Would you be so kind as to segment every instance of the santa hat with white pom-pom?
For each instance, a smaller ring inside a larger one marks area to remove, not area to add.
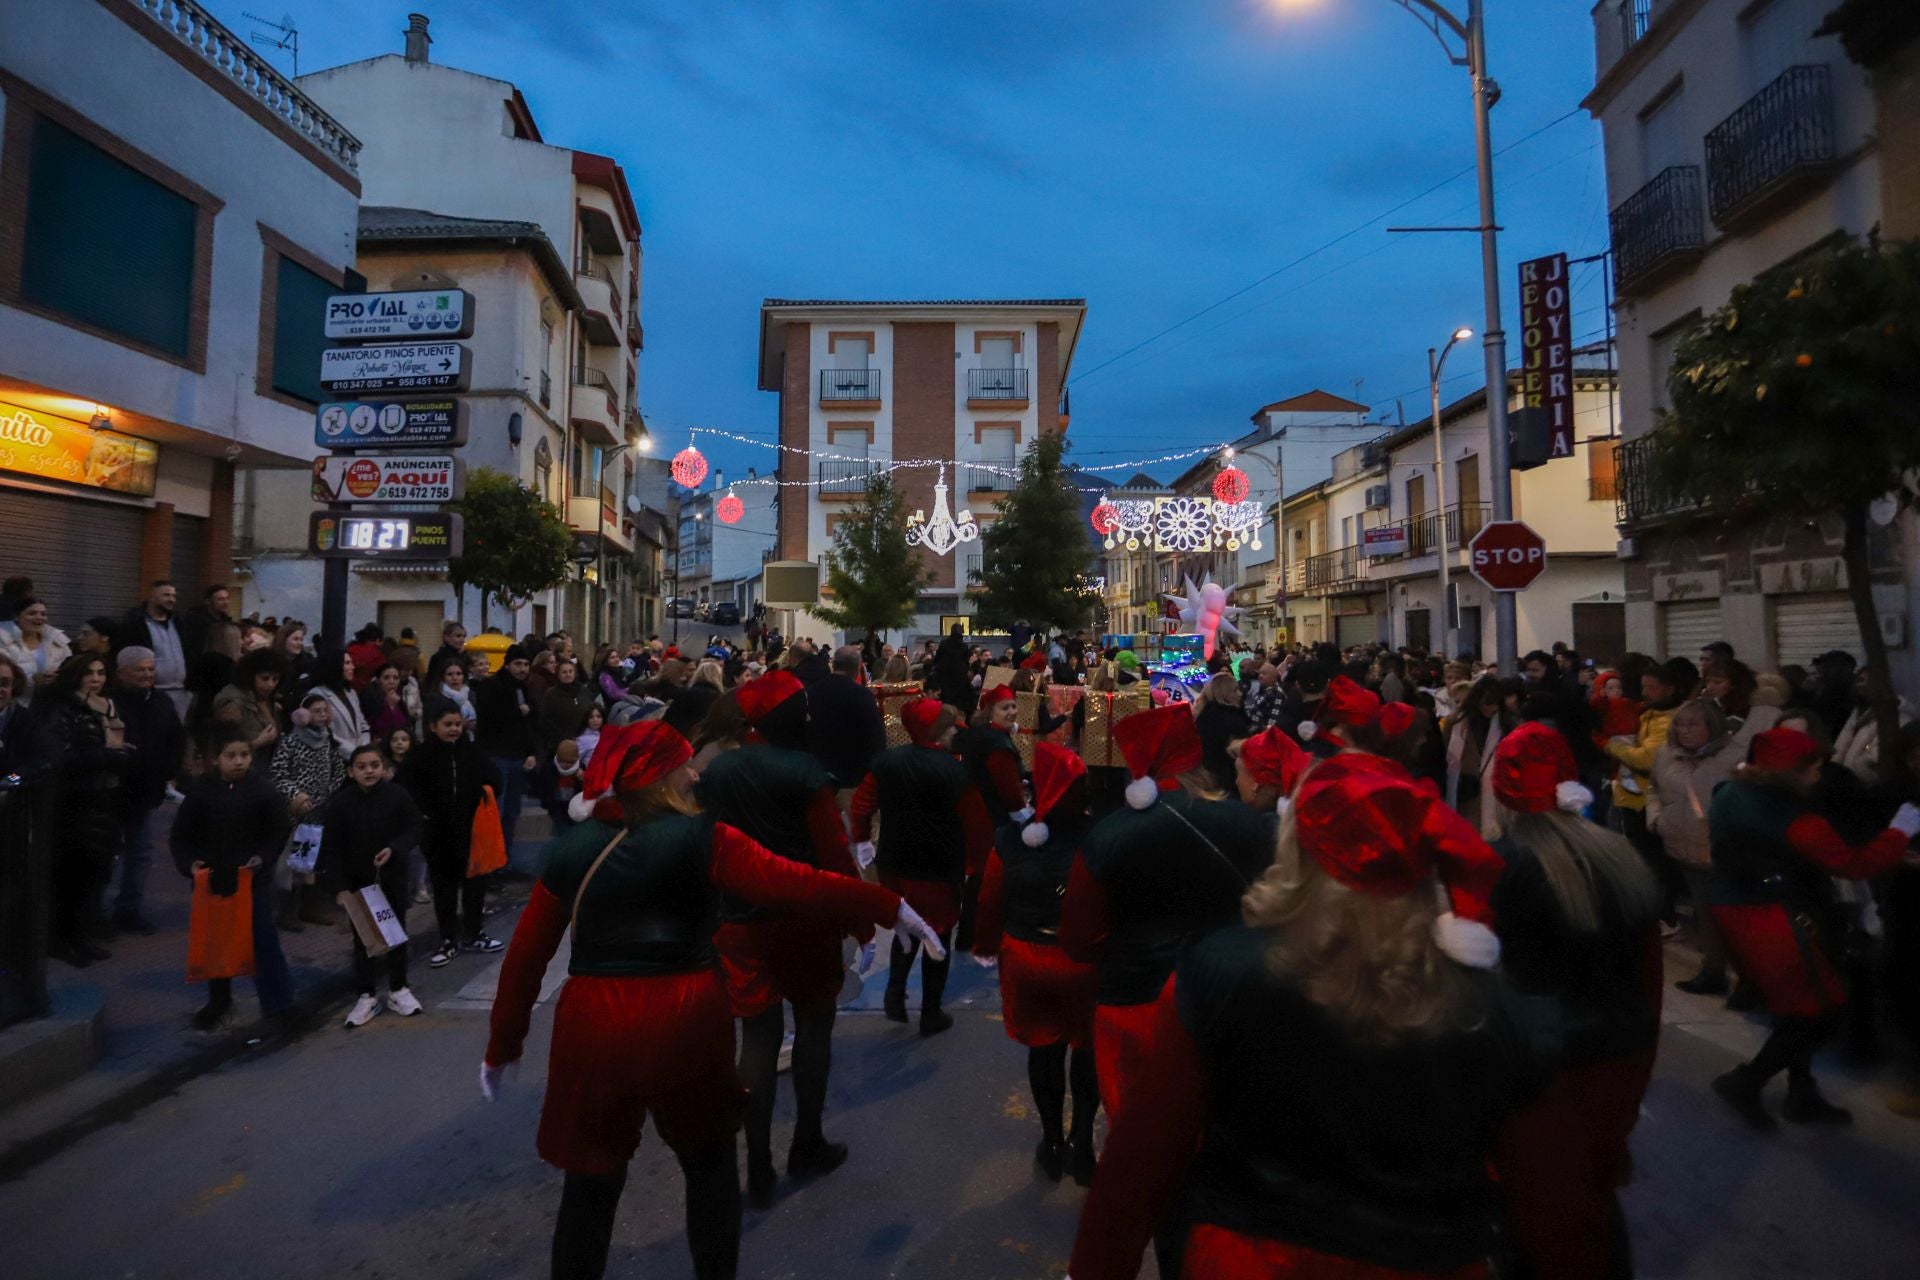
[[[1161,790],[1176,788],[1178,776],[1199,767],[1202,761],[1202,747],[1191,710],[1185,703],[1154,708],[1126,717],[1115,724],[1112,734],[1126,761],[1132,779],[1124,790],[1128,806],[1139,811],[1155,805]]]
[[[1583,812],[1593,801],[1593,794],[1578,781],[1575,759],[1565,737],[1548,725],[1538,722],[1527,722],[1501,738],[1496,750],[1491,781],[1495,795],[1502,806],[1517,813],[1542,813],[1556,810],[1576,814]]]
[[[640,791],[687,763],[693,754],[689,743],[677,730],[660,721],[647,721],[621,726],[606,726],[582,779],[580,792],[569,802],[568,811],[576,822],[586,822],[606,801],[605,810],[598,815],[610,821],[618,819],[617,805],[611,803],[618,795]]]
[[[1074,784],[1086,776],[1087,767],[1078,754],[1058,744],[1042,741],[1035,744],[1035,754],[1032,772],[1033,788],[1032,818],[1022,828],[1021,839],[1029,848],[1038,848],[1046,844],[1053,834],[1046,820],[1072,789]]]
[[[1234,745],[1238,765],[1261,790],[1276,793],[1278,811],[1284,813],[1289,808],[1289,799],[1300,778],[1315,759],[1281,729],[1269,728]]]

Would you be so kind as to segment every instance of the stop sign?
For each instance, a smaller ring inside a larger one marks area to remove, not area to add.
[[[1468,544],[1470,571],[1492,590],[1508,592],[1525,590],[1547,568],[1547,549],[1544,540],[1522,521],[1494,521],[1484,526]]]

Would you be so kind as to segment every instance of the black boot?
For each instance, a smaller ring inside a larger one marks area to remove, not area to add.
[[[1712,1083],[1713,1090],[1756,1130],[1771,1131],[1777,1127],[1776,1120],[1763,1104],[1761,1094],[1764,1082],[1743,1065],[1716,1078]]]
[[[789,1177],[802,1179],[820,1176],[831,1172],[844,1164],[850,1152],[846,1144],[820,1138],[806,1143],[796,1141],[789,1149],[787,1172]]]
[[[919,1029],[921,1037],[930,1037],[951,1028],[954,1019],[940,1007],[951,963],[951,950],[946,957],[936,961],[929,955],[922,955],[923,1004]]]
[[[885,1016],[889,1021],[904,1023],[909,1021],[906,1006],[906,987],[913,956],[904,946],[896,933],[891,945],[889,969],[883,1005]]]
[[[1042,1138],[1035,1152],[1035,1165],[1049,1181],[1059,1182],[1064,1175],[1067,1161],[1067,1145],[1057,1133],[1047,1133]]]
[[[747,1164],[746,1197],[749,1205],[757,1210],[769,1208],[773,1200],[773,1192],[778,1180],[778,1174],[768,1153],[749,1152]]]
[[[1084,1187],[1092,1184],[1096,1165],[1096,1159],[1093,1146],[1093,1128],[1099,1105],[1098,1086],[1093,1049],[1089,1046],[1072,1051],[1069,1074],[1072,1092],[1072,1117],[1068,1143],[1069,1149],[1067,1171],[1076,1183]]]
[[[1846,1125],[1852,1122],[1852,1112],[1830,1102],[1821,1095],[1811,1074],[1795,1072],[1789,1075],[1787,1093],[1781,1116],[1792,1123],[1813,1124]]]
[[[1035,1166],[1051,1181],[1058,1182],[1065,1173],[1067,1150],[1062,1135],[1066,1093],[1066,1063],[1067,1045],[1063,1043],[1041,1047],[1030,1047],[1028,1051],[1029,1082],[1041,1123],[1043,1135],[1035,1154]]]

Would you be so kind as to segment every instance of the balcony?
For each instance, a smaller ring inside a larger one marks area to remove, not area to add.
[[[870,477],[881,472],[881,464],[868,460],[821,461],[817,466],[818,492],[823,501],[851,501],[865,494]]]
[[[1024,409],[1029,403],[1028,370],[1021,368],[994,369],[976,368],[967,370],[967,387],[969,408],[993,408]]]
[[[1288,567],[1288,595],[1319,596],[1365,591],[1369,585],[1360,575],[1362,562],[1361,549],[1356,546],[1333,550],[1290,563]]]
[[[1699,167],[1674,165],[1662,171],[1612,212],[1610,220],[1617,292],[1623,296],[1645,292],[1669,276],[1691,267],[1703,253],[1704,239]]]
[[[576,280],[584,305],[584,333],[591,344],[605,346],[621,346],[622,342],[619,320],[625,313],[620,292],[613,270],[605,261],[583,257],[575,263]]]
[[[1709,208],[1714,223],[1732,231],[1752,224],[1824,177],[1834,164],[1834,132],[1829,69],[1821,64],[1790,67],[1705,136]]]
[[[959,478],[964,486],[963,492],[974,494],[1003,494],[1011,492],[1018,480],[1017,474],[1000,474],[1004,471],[1018,471],[1018,462],[1010,459],[1004,462],[959,464]]]
[[[551,376],[547,370],[541,370],[538,392],[538,403],[544,409],[551,409]]]
[[[879,409],[881,401],[881,372],[877,369],[848,369],[821,369],[819,397],[822,406],[843,409]]]
[[[983,554],[979,552],[969,553],[965,558],[964,571],[964,582],[968,590],[979,590],[982,584]]]
[[[1623,528],[1651,523],[1694,510],[1696,505],[1692,500],[1676,493],[1659,478],[1655,465],[1656,437],[1650,433],[1621,442],[1615,456],[1616,523]]]
[[[1386,527],[1406,529],[1407,533],[1407,551],[1373,558],[1376,562],[1410,559],[1437,554],[1443,534],[1443,516],[1445,545],[1454,551],[1465,546],[1490,519],[1491,509],[1487,503],[1469,503],[1448,507],[1444,513],[1426,513],[1394,522]]]
[[[609,447],[621,444],[617,397],[612,382],[605,373],[593,368],[582,368],[574,371],[570,416],[574,425],[582,429],[590,440]]]
[[[636,351],[644,348],[644,330],[639,318],[636,298],[634,306],[627,314],[627,339],[629,343]]]

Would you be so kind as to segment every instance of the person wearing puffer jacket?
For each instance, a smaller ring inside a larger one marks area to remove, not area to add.
[[[1835,737],[1833,751],[1834,761],[1850,770],[1862,781],[1871,785],[1878,781],[1880,726],[1867,692],[1868,673],[1863,670],[1856,675],[1855,708]],[[1903,696],[1898,701],[1898,718],[1902,727],[1916,719],[1913,708]]]
[[[1647,796],[1652,785],[1651,771],[1655,755],[1666,741],[1673,711],[1692,696],[1699,683],[1698,671],[1688,659],[1677,658],[1642,674],[1642,694],[1645,702],[1634,737],[1618,736],[1608,739],[1605,753],[1623,766],[1615,778],[1612,797],[1617,826],[1661,879],[1669,902],[1663,918],[1670,934],[1677,927],[1673,906],[1683,886],[1677,866],[1661,847],[1660,838],[1648,829],[1646,818]]]

